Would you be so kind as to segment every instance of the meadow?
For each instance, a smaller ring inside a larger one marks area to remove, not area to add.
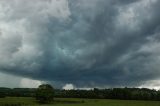
[[[0,106],[40,106],[38,105],[43,106],[160,106],[160,101],[143,101],[127,100],[116,100],[100,99],[85,99],[69,98],[55,98],[53,103],[47,104],[38,104],[36,100],[34,98],[26,97],[7,97],[5,98],[0,98]]]

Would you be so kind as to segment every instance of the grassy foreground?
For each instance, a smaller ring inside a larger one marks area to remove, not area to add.
[[[54,103],[49,104],[45,105],[46,104],[42,105],[38,104],[34,98],[22,97],[9,97],[5,98],[1,98],[0,101],[0,106],[12,106],[8,104],[14,104],[14,105],[15,106],[15,104],[18,104],[17,106],[40,106],[38,105],[43,106],[160,106],[160,101],[139,101],[123,100],[106,100],[102,99],[104,100],[98,99],[79,99],[71,98],[73,99],[69,98],[56,98]]]

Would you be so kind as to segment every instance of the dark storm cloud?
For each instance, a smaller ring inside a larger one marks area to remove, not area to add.
[[[160,63],[160,50],[157,49],[160,47],[159,39],[160,27],[160,15],[157,13],[160,8],[160,2],[157,0],[86,0],[52,0],[42,1],[44,0],[36,1],[37,0],[29,1],[19,0],[7,1],[0,1],[0,25],[1,32],[0,39],[0,70],[17,75],[49,81],[57,81],[63,83],[72,83],[78,86],[86,86],[90,87],[95,86],[136,86],[140,85],[145,81],[157,79],[160,75],[159,67]]]

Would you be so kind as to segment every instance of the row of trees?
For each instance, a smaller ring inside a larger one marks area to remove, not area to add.
[[[131,100],[160,100],[160,91],[152,90],[144,88],[141,89],[137,88],[121,88],[105,89],[98,89],[96,88],[92,90],[66,90],[68,91],[64,90],[58,90],[60,91],[55,93],[58,93],[54,96],[58,97],[73,98],[73,97],[76,98],[84,98],[97,99],[95,98],[100,99],[114,99]]]
[[[82,98],[99,99],[115,99],[132,100],[160,100],[160,91],[153,90],[144,88],[140,89],[141,88],[122,88],[104,89],[99,89],[95,88],[91,90],[66,90],[56,89],[54,90],[52,86],[47,84],[43,84],[45,85],[40,85],[38,89],[32,88],[16,88],[12,89],[8,88],[0,88],[0,97],[10,96],[21,97],[34,97],[41,102],[42,100],[42,102],[48,100],[46,101],[50,101],[53,99],[53,95],[54,97],[63,98]]]
[[[0,98],[3,98],[7,96],[14,97],[35,97],[38,102],[41,103],[48,103],[52,101],[53,101],[54,93],[54,89],[51,85],[47,84],[42,84],[44,85],[41,85],[37,88],[16,88],[12,89],[8,88],[0,88]]]
[[[10,97],[31,97],[35,96],[36,89],[34,88],[12,88],[14,89],[9,88],[5,88],[1,87],[0,90],[0,95],[1,99],[3,97],[9,96]]]

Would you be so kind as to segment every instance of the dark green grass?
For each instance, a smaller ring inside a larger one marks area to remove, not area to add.
[[[25,106],[40,106],[38,105],[43,106],[160,106],[160,101],[141,101],[125,100],[113,100],[97,99],[84,99],[68,98],[56,98],[54,102],[50,104],[44,104],[42,105],[38,104],[34,98],[22,97],[7,97],[5,98],[1,98],[0,101],[0,106],[3,106],[5,104],[21,104]]]
[[[8,105],[9,104],[16,104],[29,105],[36,105],[37,103],[35,99],[34,98],[24,97],[7,97],[5,98],[0,98],[0,106],[4,106],[2,105],[6,104]]]

